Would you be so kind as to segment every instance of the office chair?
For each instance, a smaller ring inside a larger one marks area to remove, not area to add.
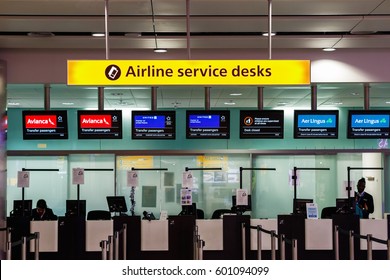
[[[234,213],[236,213],[229,209],[218,209],[214,211],[212,215],[211,219],[218,219],[222,218],[223,214]]]
[[[196,213],[197,219],[204,219],[204,211],[201,209],[196,209]]]
[[[88,212],[87,216],[87,220],[111,220],[111,213],[109,211],[103,210],[92,210]]]
[[[321,212],[321,219],[331,219],[334,214],[336,214],[337,210],[337,207],[324,207]]]

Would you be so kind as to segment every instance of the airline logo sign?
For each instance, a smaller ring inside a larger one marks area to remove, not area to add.
[[[27,115],[25,118],[26,127],[27,129],[40,128],[57,128],[57,116],[55,115],[30,115],[32,116]]]
[[[111,128],[112,126],[111,115],[82,115],[80,121],[80,127],[83,128]]]
[[[93,85],[97,86],[112,85],[310,85],[310,60],[128,60],[68,60],[68,85]]]

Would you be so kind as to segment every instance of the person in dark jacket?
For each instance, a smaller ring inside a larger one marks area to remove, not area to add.
[[[36,208],[32,210],[32,220],[57,220],[57,216],[53,213],[52,209],[48,208],[45,200],[44,199],[40,199],[37,201]]]
[[[374,204],[373,197],[369,193],[365,192],[366,183],[365,178],[361,178],[358,182],[357,187],[357,191],[355,192],[356,214],[360,216],[360,218],[368,219],[369,218],[369,214],[374,212]]]

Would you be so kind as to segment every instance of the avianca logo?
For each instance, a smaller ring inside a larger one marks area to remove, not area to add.
[[[26,116],[25,118],[26,128],[57,128],[57,122],[56,115],[35,115],[33,116]]]
[[[80,127],[83,128],[110,128],[112,127],[111,116],[109,115],[84,115],[80,116]]]

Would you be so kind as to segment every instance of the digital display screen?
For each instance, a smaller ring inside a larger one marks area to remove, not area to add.
[[[122,111],[118,110],[90,111],[86,110],[84,111],[78,111],[78,139],[122,139]]]
[[[170,140],[175,139],[176,135],[176,122],[175,111],[132,111],[132,139],[153,139]]]
[[[339,114],[338,110],[298,110],[294,110],[294,138],[319,138],[338,139],[338,118]]]
[[[282,139],[284,136],[284,111],[280,110],[241,110],[240,113],[240,139],[247,138],[261,139],[264,138],[275,138]]]
[[[23,121],[23,140],[39,140],[62,139],[68,139],[68,130],[67,111],[55,111],[48,110],[46,111],[22,111]]]
[[[384,110],[365,110],[350,110],[348,116],[348,121],[347,138],[390,138],[390,111]]]
[[[230,111],[225,110],[223,111],[186,111],[186,135],[187,139],[230,139]]]

